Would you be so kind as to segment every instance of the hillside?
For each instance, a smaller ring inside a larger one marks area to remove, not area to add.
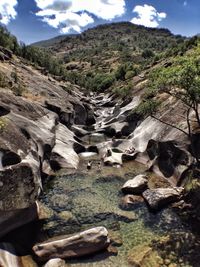
[[[122,23],[116,23],[98,26],[88,30],[79,35],[72,35],[60,37],[35,44],[37,46],[48,48],[52,52],[64,63],[67,71],[66,76],[70,81],[93,91],[103,91],[109,88],[120,93],[124,90],[122,88],[124,85],[126,92],[130,86],[129,79],[138,74],[148,66],[172,53],[176,47],[183,44],[186,39],[184,37],[172,35],[168,29],[156,29],[139,26],[126,22]]]

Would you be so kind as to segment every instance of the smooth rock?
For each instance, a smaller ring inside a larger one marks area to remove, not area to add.
[[[107,165],[111,165],[111,166],[116,164],[121,165],[122,165],[122,153],[119,153],[111,152],[111,156],[109,156],[104,159],[104,163]]]
[[[27,255],[23,256],[19,255],[13,245],[9,243],[0,243],[0,266],[3,267],[37,267],[37,264],[35,263],[30,255]]]
[[[59,258],[54,258],[56,259],[52,259],[47,262],[44,266],[45,267],[65,267],[66,265],[65,266],[65,261]]]
[[[96,227],[74,235],[70,237],[65,237],[56,238],[56,240],[51,240],[38,244],[33,247],[33,250],[36,255],[41,261],[50,259],[55,258],[62,258],[60,259],[79,257],[92,254],[108,247],[110,240],[108,236],[108,230],[104,227]]]
[[[173,202],[179,200],[183,192],[184,188],[180,187],[175,187],[171,188],[165,188],[149,189],[144,192],[142,194],[144,198],[152,209],[157,209],[161,208],[167,204],[171,202]]]
[[[147,176],[146,176],[142,174],[140,175],[138,175],[133,178],[134,179],[129,180],[123,185],[122,190],[123,193],[134,194],[139,194],[143,192],[147,187],[148,179],[147,181]]]
[[[56,170],[56,169],[63,168],[70,168],[75,169],[78,167],[79,161],[79,157],[76,152],[74,148],[74,144],[76,143],[73,132],[71,131],[65,126],[59,123],[56,127],[55,132],[56,140],[55,145],[52,150],[51,155],[50,161],[51,163],[51,167]]]

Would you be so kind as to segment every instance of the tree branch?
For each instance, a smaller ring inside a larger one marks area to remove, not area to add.
[[[151,115],[151,117],[166,125],[176,129],[180,131],[186,135],[189,136],[189,134],[185,131],[178,127],[172,124],[166,122],[161,119],[158,118],[153,115]]]

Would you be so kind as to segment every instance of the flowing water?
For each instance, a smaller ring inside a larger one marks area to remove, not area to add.
[[[144,165],[132,161],[125,164],[122,168],[108,167],[103,167],[100,172],[97,167],[98,161],[93,155],[93,167],[91,171],[86,171],[86,161],[82,161],[79,171],[71,173],[63,172],[57,176],[48,180],[45,186],[45,191],[41,201],[46,208],[48,216],[43,225],[43,231],[50,237],[66,234],[70,234],[96,226],[105,226],[109,231],[111,237],[114,241],[114,246],[116,246],[118,251],[118,255],[111,255],[102,252],[95,256],[78,260],[67,261],[69,266],[101,267],[99,266],[126,267],[131,266],[128,261],[132,250],[139,245],[152,245],[157,243],[162,245],[160,240],[168,238],[171,235],[179,238],[174,241],[167,241],[168,247],[164,254],[161,250],[162,257],[167,259],[171,263],[179,264],[174,266],[200,266],[200,265],[191,265],[188,258],[184,257],[189,244],[179,250],[179,243],[194,242],[194,237],[187,227],[183,225],[180,218],[171,208],[165,209],[157,213],[150,213],[145,203],[138,203],[127,209],[123,209],[121,188],[125,181],[145,171]],[[164,264],[154,265],[154,258],[149,265],[143,265],[152,267],[161,266],[169,266]],[[149,180],[149,184],[153,183],[154,176],[150,176]]]
[[[156,213],[149,212],[145,202],[138,202],[129,206],[123,204],[123,195],[121,192],[121,188],[124,183],[138,174],[144,173],[146,170],[144,165],[131,161],[123,163],[123,167],[116,166],[112,167],[103,166],[99,171],[99,166],[100,158],[94,153],[82,153],[79,167],[77,171],[64,170],[53,177],[49,177],[44,186],[44,193],[40,200],[45,211],[46,217],[43,223],[42,232],[49,237],[54,237],[60,235],[69,235],[92,227],[101,226],[105,226],[108,230],[112,241],[112,245],[115,249],[110,252],[101,252],[96,255],[76,260],[67,261],[67,266],[76,267],[104,267],[126,267],[131,266],[132,258],[137,254],[143,253],[147,249],[146,258],[142,263],[142,267],[200,267],[200,255],[199,257],[200,242],[198,238],[193,234],[188,225],[183,222],[175,209],[169,208],[164,209]],[[90,145],[100,144],[109,140],[104,135],[92,133],[82,139]],[[98,122],[94,129],[99,130],[99,121],[103,126],[107,117],[113,112],[113,108],[97,108]],[[148,184],[150,188],[158,186],[168,186],[168,183],[155,175],[149,174],[149,180]],[[89,159],[93,162],[92,169],[88,172],[86,166]]]

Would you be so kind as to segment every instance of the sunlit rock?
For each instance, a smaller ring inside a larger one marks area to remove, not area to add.
[[[181,187],[175,187],[171,188],[166,188],[148,189],[142,193],[144,194],[142,194],[144,198],[152,209],[157,209],[161,208],[171,202],[173,202],[179,200],[182,195],[184,189]]]
[[[74,235],[70,237],[62,237],[62,236],[58,238],[54,241],[48,241],[38,244],[33,247],[33,251],[40,260],[48,260],[54,258],[69,258],[80,257],[85,255],[89,255],[104,249],[108,247],[110,240],[108,236],[108,232],[105,227],[96,227]]]
[[[122,188],[122,192],[128,194],[139,194],[143,192],[147,187],[148,180],[146,175],[141,174],[136,176],[132,179],[127,181],[123,186]]]

